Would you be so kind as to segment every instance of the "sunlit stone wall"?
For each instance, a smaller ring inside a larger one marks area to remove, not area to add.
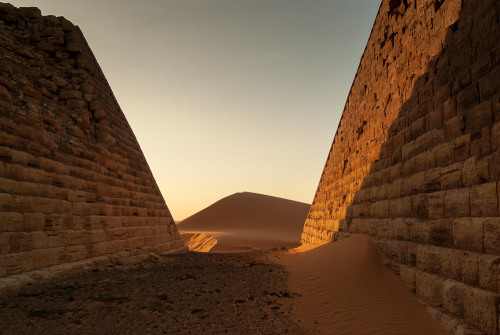
[[[499,0],[383,0],[349,95],[312,205],[303,230],[302,243],[321,244],[356,233],[370,234],[380,245],[403,279],[429,307],[430,312],[449,330],[458,334],[499,334],[500,215],[499,210],[500,178],[500,47]]]
[[[131,255],[180,251],[185,249],[176,227],[137,141],[120,108],[98,64],[78,27],[61,17],[43,16],[37,8],[16,8],[7,4],[0,4],[0,262],[0,278],[65,263],[76,262],[119,252]]]

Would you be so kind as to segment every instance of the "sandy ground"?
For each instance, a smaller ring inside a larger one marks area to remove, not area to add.
[[[448,334],[437,321],[433,320],[425,308],[418,302],[416,297],[403,283],[399,277],[386,267],[380,251],[368,236],[358,235],[322,246],[305,245],[299,246],[300,235],[307,211],[307,205],[287,200],[250,193],[239,193],[223,199],[202,211],[178,224],[187,245],[193,250],[212,253],[221,252],[249,251],[261,248],[273,248],[278,251],[283,247],[297,247],[292,250],[270,253],[270,257],[276,262],[285,266],[289,274],[289,284],[291,289],[301,295],[293,299],[293,307],[292,318],[311,334]]]
[[[386,267],[380,251],[368,236],[358,235],[321,246],[304,245],[297,248],[309,205],[253,193],[237,193],[218,202],[178,224],[187,245],[199,252],[159,257],[142,265],[109,265],[105,268],[56,278],[24,288],[21,293],[0,299],[0,334],[266,334],[427,334],[440,335],[449,334],[428,313],[397,275]],[[272,249],[267,251],[256,251],[256,249]]]
[[[278,248],[292,248],[298,246],[303,227],[309,208],[309,204],[289,200],[265,195],[247,192],[241,192],[224,198],[177,224],[184,240],[191,250],[205,252],[242,252],[261,249]]]
[[[189,253],[182,255],[163,256],[156,261],[137,266],[123,266],[111,265],[103,269],[62,276],[24,288],[20,293],[0,298],[0,334],[304,334],[298,323],[290,319],[291,303],[298,295],[287,289],[287,274],[281,266],[266,261],[267,253],[222,254]]]
[[[304,246],[292,251],[278,251],[235,253],[205,253],[191,252],[179,255],[162,256],[140,265],[123,265],[109,264],[103,268],[57,277],[25,287],[20,293],[0,298],[0,334],[316,334],[447,334],[437,321],[433,320],[416,298],[397,276],[383,264],[383,258],[372,240],[366,236],[360,235],[318,247]]]
[[[299,292],[303,295],[294,300],[294,316],[304,327],[315,329],[321,334],[436,334],[448,334],[437,321],[433,320],[424,307],[417,301],[416,297],[403,283],[400,278],[385,266],[380,251],[369,237],[364,235],[357,235],[340,241],[331,243],[315,248],[303,246],[294,252],[285,253],[278,258],[278,262],[285,265],[289,273],[289,284],[291,289]]]

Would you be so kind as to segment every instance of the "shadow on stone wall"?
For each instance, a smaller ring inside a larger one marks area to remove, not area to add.
[[[496,279],[499,273],[500,256],[500,227],[498,201],[500,168],[500,117],[498,88],[500,75],[499,65],[500,55],[499,3],[494,1],[470,1],[464,1],[457,21],[448,27],[442,49],[429,63],[423,75],[416,79],[411,95],[402,105],[396,118],[389,128],[386,141],[382,144],[379,159],[371,163],[369,170],[346,213],[346,219],[341,221],[338,238],[346,237],[351,233],[368,233],[377,240],[389,259],[395,261],[403,279],[432,309],[434,316],[442,319],[450,317],[463,318],[468,323],[488,334],[498,334],[498,288]],[[452,333],[465,326],[455,322],[445,325]],[[442,2],[437,1],[434,9],[438,11]]]

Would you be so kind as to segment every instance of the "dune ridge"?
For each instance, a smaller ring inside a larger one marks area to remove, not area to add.
[[[308,251],[283,254],[278,261],[285,265],[290,272],[289,280],[291,290],[303,294],[294,301],[294,313],[304,326],[325,334],[448,334],[437,321],[433,320],[430,315],[398,277],[383,264],[383,257],[373,241],[366,235],[356,235],[346,239],[324,245]]]

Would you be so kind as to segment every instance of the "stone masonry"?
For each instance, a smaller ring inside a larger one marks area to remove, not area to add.
[[[406,283],[450,332],[458,334],[499,334],[500,212],[499,202],[500,186],[500,29],[499,19],[500,2],[495,0],[383,0],[344,109],[315,197],[304,226],[301,243],[321,244],[356,233],[370,234],[385,251],[387,257]]]
[[[17,8],[0,2],[0,276],[9,278],[38,269],[96,258],[117,253],[132,255],[185,251],[184,245],[137,141],[80,29],[62,17],[42,16],[38,8]]]

